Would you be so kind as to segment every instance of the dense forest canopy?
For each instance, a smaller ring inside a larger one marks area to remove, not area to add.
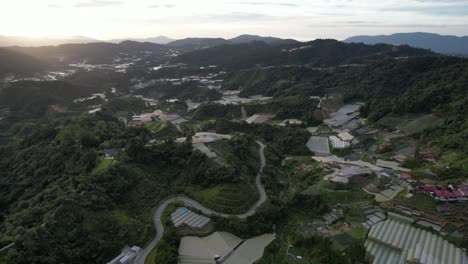
[[[8,73],[25,74],[29,74],[47,69],[47,64],[40,60],[30,56],[4,48],[0,48],[0,64],[0,75]]]
[[[223,45],[196,51],[184,54],[175,58],[175,62],[182,62],[201,66],[216,65],[229,69],[239,70],[256,66],[297,65],[308,65],[314,67],[328,67],[346,64],[363,64],[387,58],[391,58],[426,55],[432,52],[420,49],[415,49],[408,46],[377,45],[369,46],[362,44],[347,44],[334,40],[315,40],[315,41],[277,46],[273,45],[269,45],[263,42],[256,42],[233,45]]]

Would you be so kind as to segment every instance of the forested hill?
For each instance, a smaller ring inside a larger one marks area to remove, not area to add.
[[[446,54],[461,55],[468,56],[468,36],[461,37],[455,36],[445,36],[437,34],[418,32],[415,33],[399,33],[390,35],[368,36],[356,36],[348,38],[343,42],[356,43],[363,43],[373,45],[371,44],[383,43],[395,45],[409,45],[413,47],[428,49],[439,53]]]
[[[273,37],[265,37],[254,35],[243,34],[231,39],[215,38],[188,38],[176,40],[168,43],[167,45],[171,47],[175,47],[180,49],[181,51],[186,52],[214,47],[222,45],[235,44],[247,43],[256,42],[263,42],[272,45],[276,45],[298,43],[298,41],[291,39],[284,39]]]
[[[429,56],[393,61],[382,61],[365,67],[351,68],[341,76],[337,84],[340,90],[348,99],[363,98],[370,101],[371,119],[376,120],[391,112],[399,114],[409,113],[430,112],[435,111],[444,106],[459,100],[468,95],[468,59],[452,57]]]
[[[67,62],[85,62],[93,64],[107,63],[111,63],[115,58],[124,56],[129,57],[133,56],[138,57],[146,56],[155,59],[163,57],[169,51],[170,47],[164,45],[146,42],[124,41],[118,44],[101,42],[81,44],[65,44],[57,46],[29,47],[12,47],[11,49],[38,58],[45,60],[56,60],[57,58],[61,58]]]
[[[392,58],[427,55],[432,53],[430,51],[403,46],[395,46],[382,44],[371,46],[363,44],[350,44],[328,39],[329,40],[317,40],[309,42],[284,45],[270,45],[263,42],[255,42],[232,45],[223,45],[187,53],[181,55],[174,59],[176,62],[180,62],[202,66],[213,65],[217,65],[231,70],[249,68],[258,65],[263,66],[286,65],[308,65],[314,67],[327,67],[348,64],[363,64],[387,58]]]
[[[263,94],[276,97],[324,95],[330,87],[344,96],[345,101],[359,100],[367,103],[362,112],[371,122],[375,122],[389,115],[422,114],[433,114],[444,119],[444,123],[431,131],[426,131],[424,143],[431,144],[443,150],[468,152],[468,146],[466,139],[468,132],[468,114],[466,107],[468,100],[468,59],[446,56],[430,55],[401,59],[391,59],[383,60],[359,67],[354,66],[325,69],[316,69],[302,66],[286,67],[255,68],[235,72],[226,79],[223,85],[225,89],[235,89],[242,87],[241,95],[248,96],[258,94]]]
[[[45,113],[51,106],[55,105],[60,108],[71,105],[74,99],[82,97],[86,97],[93,93],[99,92],[100,89],[92,86],[76,85],[60,81],[35,82],[33,81],[19,81],[1,90],[0,91],[0,108],[7,107],[10,109],[13,114],[23,117],[38,117]]]
[[[32,73],[43,70],[48,66],[43,62],[31,56],[26,55],[19,52],[14,51],[2,48],[0,48],[0,74],[13,73],[19,74],[26,73]]]

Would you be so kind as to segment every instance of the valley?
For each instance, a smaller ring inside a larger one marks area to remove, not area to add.
[[[133,41],[114,43],[65,44],[57,46],[0,48],[0,249],[0,263],[150,263],[182,263],[195,259],[209,263],[236,263],[240,259],[254,263],[380,263],[397,259],[412,263],[467,263],[468,144],[468,60],[403,45],[367,45],[324,39],[307,42],[242,36],[234,39],[187,39],[161,44]],[[170,216],[177,211],[191,211],[192,225],[176,226]],[[3,58],[15,61],[11,66]]]

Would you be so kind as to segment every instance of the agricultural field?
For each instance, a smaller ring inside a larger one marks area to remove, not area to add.
[[[113,160],[111,159],[105,159],[102,157],[98,157],[97,164],[98,165],[94,168],[93,173],[97,173],[102,171],[108,168],[113,162]]]
[[[154,122],[150,122],[144,123],[144,126],[150,131],[154,133],[156,133],[160,132],[165,129],[169,126],[169,122],[168,121],[164,121],[160,122],[152,121]]]
[[[246,212],[258,198],[258,194],[255,187],[243,182],[240,182],[235,184],[226,184],[221,186],[217,186],[197,192],[193,194],[194,198],[199,201],[205,206],[218,212],[233,214],[238,214]]]

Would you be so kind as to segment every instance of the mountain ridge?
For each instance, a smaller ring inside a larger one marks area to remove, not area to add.
[[[344,42],[351,43],[362,43],[371,45],[380,43],[396,45],[401,45],[405,44],[414,47],[428,49],[438,53],[453,55],[468,55],[468,36],[464,36],[460,37],[451,35],[441,35],[432,33],[418,32],[414,32],[412,33],[397,33],[389,35],[377,35],[373,36],[367,35],[363,35],[355,36],[345,39]]]

